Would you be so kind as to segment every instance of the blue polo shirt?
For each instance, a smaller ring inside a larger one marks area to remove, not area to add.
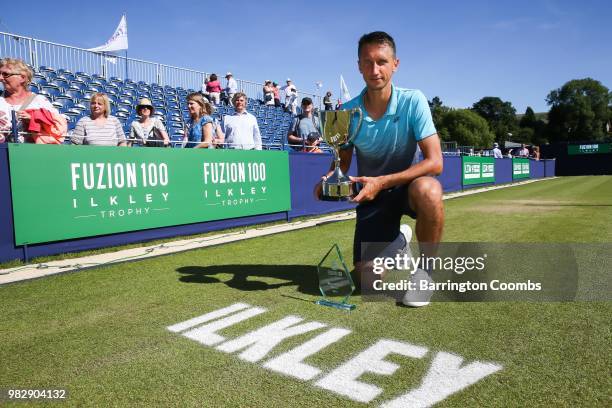
[[[358,107],[362,110],[364,116],[360,130],[350,143],[356,148],[358,164],[358,175],[363,176],[376,176],[400,172],[411,166],[414,160],[417,149],[417,142],[437,133],[431,116],[431,112],[426,98],[422,92],[418,90],[398,88],[392,85],[391,97],[385,114],[379,119],[375,121],[368,115],[364,105],[363,97],[367,89],[364,89],[359,96],[342,105],[342,109],[350,109]],[[356,120],[353,118],[353,127]]]

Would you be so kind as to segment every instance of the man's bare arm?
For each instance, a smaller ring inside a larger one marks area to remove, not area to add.
[[[361,202],[373,200],[380,191],[400,185],[407,184],[419,177],[439,175],[443,169],[443,162],[439,137],[436,133],[418,142],[423,155],[424,159],[420,162],[400,172],[374,177],[352,177],[352,180],[363,183],[363,187],[359,194],[354,198],[354,202]]]

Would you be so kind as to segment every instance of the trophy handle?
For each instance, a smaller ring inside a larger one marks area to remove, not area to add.
[[[351,142],[357,135],[359,132],[363,119],[363,113],[361,109],[362,108],[357,107],[350,110],[351,114],[357,113],[359,117],[357,124],[357,125],[347,141],[347,143]]]

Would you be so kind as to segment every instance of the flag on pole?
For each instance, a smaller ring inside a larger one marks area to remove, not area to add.
[[[123,15],[114,33],[108,41],[104,45],[89,49],[89,51],[102,52],[108,52],[119,51],[128,49],[127,22],[125,14]]]
[[[342,75],[340,75],[340,88],[343,100],[346,101],[347,101],[351,99],[350,93]]]

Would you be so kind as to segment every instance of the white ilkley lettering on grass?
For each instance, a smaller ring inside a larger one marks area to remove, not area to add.
[[[211,321],[238,311],[246,309],[251,307],[250,305],[243,303],[236,303],[229,306],[197,317],[177,324],[172,325],[167,327],[168,330],[177,333],[198,325],[204,323]]]
[[[237,357],[250,362],[261,361],[275,347],[285,339],[315,331],[328,325],[318,322],[304,322],[303,317],[289,316],[233,339],[227,339],[216,332],[263,313],[267,310],[242,303],[232,305],[168,327],[167,329],[209,346],[217,345],[216,349],[228,353],[242,351]],[[358,380],[364,374],[393,375],[400,365],[384,360],[391,353],[421,360],[428,354],[428,348],[395,340],[381,339],[368,348],[319,378],[314,385],[359,402],[369,403],[382,394],[383,388]],[[447,352],[438,352],[433,359],[427,373],[419,386],[381,404],[385,408],[410,407],[428,407],[502,369],[500,364],[475,361],[464,364],[463,358]],[[263,363],[263,367],[304,381],[313,380],[322,373],[321,369],[303,362],[307,358],[347,336],[352,331],[342,328],[330,328],[298,346]]]
[[[297,347],[270,360],[263,364],[265,368],[306,381],[312,379],[321,373],[321,369],[305,363],[304,364],[303,360],[330,345],[338,341],[345,336],[351,333],[350,330],[339,328],[332,328]]]
[[[502,366],[493,363],[473,362],[462,367],[463,358],[446,352],[438,352],[435,357],[424,379],[419,387],[395,399],[382,404],[382,408],[419,407],[428,407],[465,388],[475,383],[481,379],[493,373],[502,369]]]
[[[253,307],[235,314],[228,316],[204,325],[183,333],[183,336],[197,341],[205,345],[212,346],[226,340],[224,337],[216,333],[217,331],[231,326],[255,316],[264,313],[266,309],[257,307]]]
[[[317,386],[345,396],[353,400],[366,403],[377,397],[383,390],[377,386],[359,381],[358,378],[366,372],[382,375],[392,375],[399,367],[398,365],[384,360],[386,356],[393,353],[419,359],[425,356],[429,349],[394,340],[382,339],[367,349],[332,371],[326,376],[316,382]]]
[[[248,333],[238,338],[226,342],[216,347],[219,350],[228,353],[237,351],[246,348],[238,357],[246,361],[253,362],[257,362],[263,358],[276,346],[285,339],[319,329],[327,325],[317,322],[311,322],[298,325],[304,319],[294,316],[288,316],[283,319],[254,331]]]

